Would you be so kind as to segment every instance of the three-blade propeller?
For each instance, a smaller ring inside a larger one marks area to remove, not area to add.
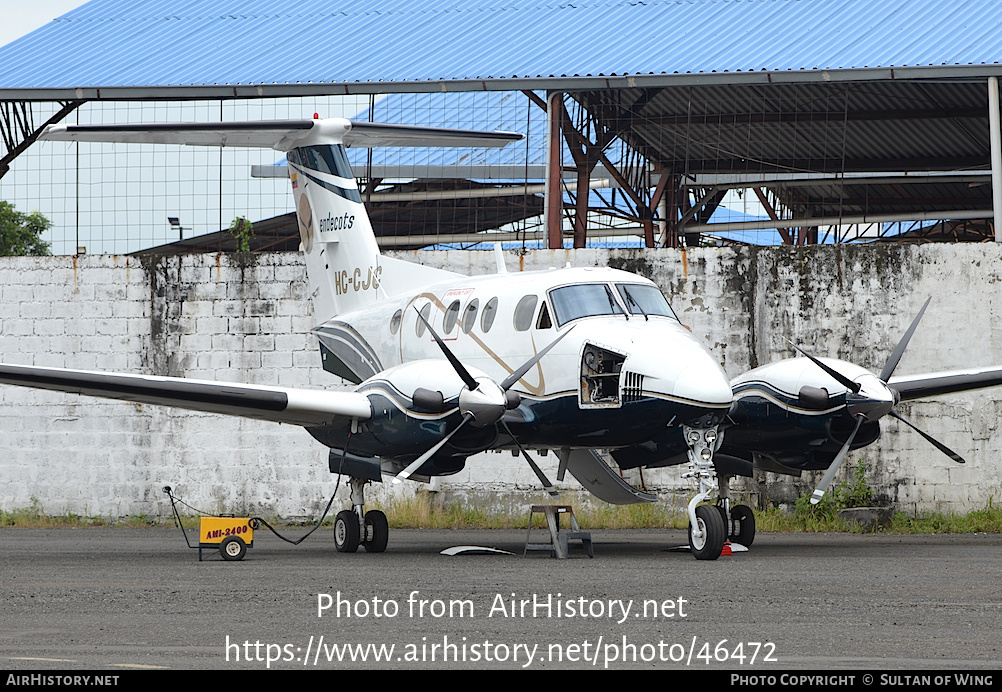
[[[899,394],[887,384],[899,362],[926,309],[931,301],[931,296],[924,304],[895,348],[878,376],[879,382],[868,382],[865,387],[859,382],[850,379],[795,345],[796,350],[803,354],[851,392],[847,397],[847,409],[857,421],[854,429],[832,462],[812,495],[810,502],[815,505],[822,499],[834,480],[837,471],[848,455],[854,440],[864,422],[877,420],[884,415],[889,415],[909,426],[945,454],[958,463],[964,463],[964,459],[955,452],[907,420],[895,411],[894,407],[900,399]]]
[[[415,307],[416,313],[465,385],[458,398],[459,410],[463,417],[458,425],[428,450],[412,462],[394,478],[394,483],[399,483],[408,478],[433,456],[460,430],[469,423],[479,428],[500,423],[511,438],[547,492],[552,496],[558,495],[556,489],[518,441],[503,418],[505,411],[516,408],[520,402],[517,392],[510,391],[512,386],[533,367],[558,343],[571,331],[572,327],[566,331],[516,369],[499,384],[487,377],[474,378],[439,336],[429,322]]]

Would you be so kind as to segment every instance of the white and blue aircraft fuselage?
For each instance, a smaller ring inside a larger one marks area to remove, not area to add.
[[[520,135],[390,126],[333,119],[250,123],[119,126],[50,126],[40,138],[54,140],[115,141],[270,147],[286,152],[324,369],[355,384],[353,391],[311,391],[116,373],[101,373],[8,365],[0,366],[0,382],[299,424],[330,449],[330,470],[351,476],[352,508],[337,515],[334,532],[339,551],[384,550],[387,524],[381,512],[364,510],[364,485],[388,475],[421,479],[458,472],[471,454],[492,449],[521,450],[545,486],[551,486],[523,449],[554,450],[560,459],[560,477],[567,470],[599,497],[615,502],[652,501],[654,496],[629,487],[606,465],[599,450],[633,447],[655,438],[664,452],[691,465],[701,489],[688,507],[696,556],[716,558],[727,534],[715,508],[696,507],[713,490],[713,453],[721,443],[718,428],[732,405],[732,389],[715,358],[678,320],[656,284],[635,274],[606,268],[573,268],[508,274],[499,259],[497,274],[469,277],[381,255],[345,153],[345,146],[448,145],[496,146],[520,139]]]

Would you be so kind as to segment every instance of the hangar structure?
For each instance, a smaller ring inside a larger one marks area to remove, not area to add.
[[[90,101],[233,100],[315,95],[425,94],[429,99],[474,92],[516,93],[543,117],[542,161],[523,160],[522,206],[495,204],[495,216],[477,213],[475,232],[541,213],[549,248],[587,245],[595,212],[615,215],[641,229],[645,246],[690,246],[729,230],[775,229],[776,243],[803,244],[872,238],[998,240],[1002,221],[1002,155],[997,78],[1002,71],[1002,6],[992,0],[644,0],[582,0],[573,4],[535,0],[412,2],[405,0],[347,0],[334,7],[321,0],[280,3],[273,0],[92,1],[0,49],[0,177],[45,127]],[[515,182],[453,170],[452,176],[417,176],[396,194],[451,190],[453,205]],[[723,224],[708,221],[731,189],[756,198],[768,217]],[[444,205],[441,196],[408,201],[411,233]]]

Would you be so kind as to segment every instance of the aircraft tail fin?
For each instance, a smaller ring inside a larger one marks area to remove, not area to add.
[[[153,143],[219,146],[266,147],[286,152],[301,242],[305,255],[315,317],[320,324],[337,315],[366,306],[384,297],[428,283],[430,271],[436,271],[436,277],[447,278],[452,274],[414,265],[413,272],[401,263],[394,263],[393,277],[389,277],[345,151],[345,147],[408,146],[498,147],[524,138],[520,133],[488,132],[348,121],[340,118],[325,119],[218,123],[188,123],[129,125],[49,125],[39,138],[44,140]]]

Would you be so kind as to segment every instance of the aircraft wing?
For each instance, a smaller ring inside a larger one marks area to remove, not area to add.
[[[908,400],[993,386],[1002,385],[1002,367],[994,366],[992,367],[893,377],[888,382],[889,386],[900,393],[901,400]]]
[[[352,419],[366,420],[372,416],[371,404],[363,394],[341,391],[307,390],[143,375],[70,370],[44,367],[0,364],[0,383],[74,393],[146,404],[162,405],[312,427],[330,426],[347,423]]]
[[[522,134],[499,131],[478,131],[349,121],[344,119],[335,118],[320,120],[284,120],[206,123],[173,123],[86,125],[49,125],[41,133],[39,140],[168,144],[271,148],[286,152],[301,143],[343,143],[347,146],[360,147],[404,146],[441,147],[499,147],[524,138]]]

